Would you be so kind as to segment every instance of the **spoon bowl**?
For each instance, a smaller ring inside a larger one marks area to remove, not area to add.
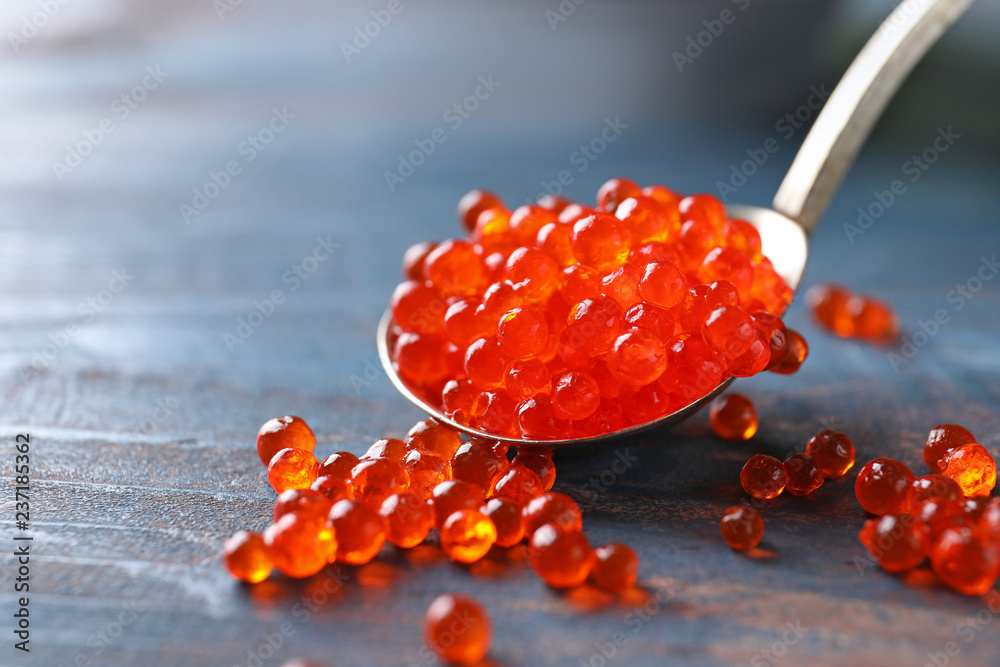
[[[763,254],[771,260],[775,270],[793,291],[798,291],[808,255],[808,240],[883,109],[918,61],[949,27],[973,4],[976,0],[928,0],[916,8],[910,3],[900,3],[858,55],[836,87],[806,138],[775,197],[772,209],[740,205],[727,206],[728,217],[745,219],[756,227],[761,237]],[[628,438],[651,429],[671,426],[690,416],[731,384],[734,378],[728,378],[703,397],[676,411],[646,423],[629,427],[616,432],[589,437],[552,440],[537,440],[500,436],[463,425],[447,417],[411,389],[395,370],[390,353],[391,312],[387,309],[380,322],[377,334],[379,356],[388,377],[402,394],[434,418],[470,435],[508,442],[522,449],[559,450],[588,446]]]

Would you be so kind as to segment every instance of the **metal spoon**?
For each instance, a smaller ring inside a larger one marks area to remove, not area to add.
[[[770,258],[776,271],[793,290],[797,290],[806,265],[809,238],[882,111],[913,67],[946,30],[973,4],[976,0],[909,0],[900,4],[869,40],[843,76],[807,136],[773,201],[773,209],[740,205],[727,206],[728,217],[748,220],[761,234],[763,253]],[[613,433],[589,437],[554,440],[530,440],[499,436],[462,425],[448,418],[413,392],[398,375],[393,367],[388,343],[391,315],[388,309],[380,321],[377,338],[380,359],[389,378],[404,396],[435,418],[463,432],[488,439],[507,441],[521,448],[555,450],[624,439],[650,429],[673,425],[688,417],[726,388],[734,380],[730,377],[704,397],[679,410],[650,422]]]

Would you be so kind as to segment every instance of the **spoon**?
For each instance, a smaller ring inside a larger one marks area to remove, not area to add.
[[[742,205],[727,205],[728,217],[746,219],[759,230],[764,254],[771,259],[776,271],[793,290],[797,290],[804,272],[808,253],[808,240],[882,111],[913,67],[948,28],[973,4],[976,0],[926,0],[900,3],[861,50],[832,93],[797,154],[773,201],[772,209]],[[536,440],[502,436],[477,430],[451,420],[409,388],[393,367],[388,341],[392,315],[387,309],[380,322],[377,333],[379,356],[389,378],[402,394],[434,418],[468,434],[491,440],[503,440],[523,449],[554,450],[597,444],[626,438],[650,429],[674,425],[691,415],[731,384],[733,377],[728,378],[705,396],[678,410],[649,422],[612,433],[588,437],[553,440]]]

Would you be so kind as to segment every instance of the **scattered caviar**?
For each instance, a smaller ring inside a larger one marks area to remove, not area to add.
[[[570,588],[582,584],[590,574],[594,561],[594,553],[584,535],[578,530],[565,531],[552,524],[545,524],[533,532],[530,541],[529,559],[535,572],[545,583],[554,588]]]
[[[317,477],[308,488],[321,493],[334,502],[344,499],[353,499],[354,497],[352,488],[350,482],[331,475]]]
[[[267,478],[272,487],[279,493],[289,489],[300,489],[309,487],[318,476],[319,464],[316,458],[311,451],[293,448],[286,448],[275,453],[268,466]]]
[[[316,442],[314,434],[305,421],[296,416],[285,416],[277,418],[270,419],[261,426],[257,437],[257,450],[261,461],[266,466],[278,451],[288,448],[294,448],[310,452],[314,450]]]
[[[787,479],[784,467],[781,462],[774,458],[766,455],[757,454],[750,458],[741,470],[740,481],[745,491],[755,498],[762,500],[767,500],[775,498],[781,494],[785,488]]]
[[[492,520],[496,530],[496,545],[502,547],[510,547],[516,545],[524,538],[525,530],[521,506],[510,499],[496,497],[491,499],[481,508],[481,512]]]
[[[404,259],[405,282],[395,290],[390,307],[394,325],[392,356],[400,377],[452,420],[498,437],[549,440],[590,437],[653,421],[707,395],[729,376],[747,377],[769,369],[784,374],[796,371],[809,350],[800,335],[787,329],[780,319],[793,293],[762,252],[760,234],[747,220],[728,220],[723,202],[708,194],[683,195],[658,184],[644,188],[627,179],[613,179],[601,186],[594,209],[554,195],[510,212],[495,195],[476,189],[461,199],[458,213],[467,238],[413,246]],[[450,461],[460,447],[457,437],[447,447],[415,443],[421,434],[405,439],[410,449],[431,449]],[[372,457],[402,458],[383,448]],[[862,318],[876,324],[875,310],[867,309]],[[488,493],[490,480],[476,480]]]
[[[353,469],[360,461],[358,457],[350,452],[343,451],[332,454],[328,457],[319,468],[318,473],[319,477],[327,476],[334,477],[347,481],[351,480],[351,474]]]
[[[824,478],[813,457],[807,454],[796,454],[783,461],[783,466],[786,478],[785,490],[793,495],[800,496],[807,495],[822,486]]]
[[[908,494],[915,477],[905,465],[895,460],[886,458],[877,458],[865,464],[859,472],[855,484],[855,491],[858,501],[866,511],[879,516],[890,514],[896,515],[908,512]]]
[[[391,544],[401,548],[410,548],[424,541],[433,523],[433,513],[431,508],[425,500],[411,491],[390,495],[382,504],[379,513],[385,518],[386,537]]]
[[[827,479],[831,479],[841,477],[855,465],[855,448],[850,438],[844,434],[831,429],[827,429],[813,436],[807,444],[805,453],[812,457],[823,476]]]
[[[952,527],[944,530],[937,539],[931,551],[931,561],[934,572],[943,583],[958,592],[968,595],[982,595],[990,591],[1000,574],[1000,547],[987,536],[969,527]]]
[[[512,462],[513,466],[522,465],[536,473],[542,483],[543,491],[549,491],[552,487],[556,478],[556,469],[551,456],[547,454],[543,454],[518,451]]]
[[[318,572],[331,560],[338,547],[337,532],[322,520],[290,512],[264,530],[263,538],[274,565],[279,571],[288,576],[296,578],[308,577]]]
[[[430,450],[414,449],[407,453],[403,461],[403,467],[409,478],[409,489],[425,500],[429,499],[435,486],[451,478],[451,464],[438,453]]]
[[[447,594],[438,597],[429,605],[424,617],[424,638],[427,645],[440,660],[448,664],[461,665],[470,665],[481,662],[489,650],[492,636],[491,621],[482,605],[474,599],[463,595]]]
[[[715,400],[712,404],[709,417],[711,426],[717,435],[727,440],[748,440],[756,433],[759,423],[758,416],[754,405],[751,400],[740,394],[728,393]]]
[[[995,460],[983,446],[977,443],[972,443],[959,446],[948,451],[938,462],[942,470],[942,474],[956,481],[966,496],[988,496],[996,485],[997,477],[997,468]]]
[[[582,514],[576,502],[570,497],[558,492],[547,492],[533,499],[525,505],[522,514],[525,524],[525,535],[529,537],[540,527],[545,524],[553,524],[560,530],[567,532],[578,531],[582,529]]]
[[[742,506],[734,506],[727,509],[720,522],[720,530],[723,538],[727,545],[736,550],[747,550],[752,549],[758,545],[762,539],[764,532],[764,522],[759,512],[752,507]]]
[[[484,492],[480,486],[457,479],[444,482],[436,486],[432,492],[431,502],[433,509],[435,527],[440,530],[449,516],[455,512],[464,509],[477,509],[481,507],[484,501]]]
[[[922,518],[922,509],[925,504],[932,501],[937,503],[948,502],[956,505],[965,499],[964,494],[959,484],[950,478],[940,474],[931,474],[913,479],[907,494],[907,506],[911,514]]]
[[[889,305],[871,296],[854,294],[841,285],[821,284],[810,288],[806,294],[806,305],[819,325],[838,336],[859,338],[875,342],[885,342],[894,339],[899,331],[898,317]]]
[[[361,565],[369,562],[380,550],[386,540],[386,522],[380,514],[366,504],[355,500],[341,500],[332,507],[328,517],[327,524],[332,527],[337,536],[336,547],[336,561],[352,565]]]
[[[635,551],[626,545],[618,543],[613,543],[594,549],[594,560],[591,574],[596,584],[601,587],[611,591],[620,592],[633,587],[637,579],[639,561]]]
[[[497,530],[491,519],[477,509],[461,509],[451,514],[445,521],[440,531],[441,547],[452,561],[464,563],[471,563],[479,560],[486,554],[496,541],[497,537]]]
[[[924,561],[930,551],[930,539],[928,527],[909,514],[904,513],[899,515],[885,515],[881,517],[867,520],[859,534],[859,539],[882,568],[889,572],[902,572],[912,569]]]
[[[541,480],[535,472],[522,465],[512,465],[502,477],[496,483],[493,494],[495,497],[508,499],[520,505],[525,504],[544,491]]]
[[[376,458],[361,461],[353,468],[351,482],[355,498],[367,504],[376,511],[385,499],[395,493],[399,493],[406,490],[409,484],[408,476],[402,465],[393,459],[381,458]]]
[[[306,517],[318,520],[324,520],[333,504],[332,500],[320,490],[306,489],[288,489],[280,494],[274,504],[272,518],[275,523],[283,516],[290,513],[297,513]]]
[[[241,530],[228,539],[225,543],[223,549],[223,557],[225,565],[232,576],[237,579],[249,583],[257,583],[266,579],[270,574],[273,568],[273,563],[263,538],[260,534]]]
[[[977,442],[975,436],[962,426],[955,424],[940,424],[931,429],[926,441],[923,452],[923,458],[928,468],[933,472],[941,472],[939,461],[951,450],[960,446]]]
[[[504,473],[509,465],[506,457],[498,455],[491,447],[489,442],[474,438],[460,446],[451,460],[452,478],[473,484],[483,489],[484,494],[491,492],[495,483]]]
[[[393,438],[384,438],[375,442],[367,451],[365,455],[360,458],[366,460],[377,458],[386,458],[401,462],[407,451],[407,446],[405,442],[401,440]]]

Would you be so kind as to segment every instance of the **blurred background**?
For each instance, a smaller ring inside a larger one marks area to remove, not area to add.
[[[232,664],[272,621],[266,589],[250,601],[217,564],[220,541],[255,517],[267,517],[272,497],[255,456],[246,456],[259,424],[275,414],[301,414],[321,436],[317,452],[364,451],[374,438],[404,433],[421,415],[397,394],[379,369],[373,336],[410,243],[458,235],[454,208],[471,187],[494,189],[513,206],[555,189],[588,202],[607,178],[623,176],[688,192],[735,188],[728,201],[768,206],[826,92],[896,3],[882,0],[444,1],[194,0],[2,0],[0,14],[0,383],[3,434],[28,429],[40,441],[36,471],[50,525],[39,538],[39,623],[47,638],[38,664],[73,664],[102,620],[114,619],[119,599],[142,599],[157,607],[105,655],[110,664]],[[980,0],[918,67],[885,114],[815,235],[804,285],[835,280],[878,295],[897,307],[906,337],[943,307],[952,317],[917,356],[894,369],[884,349],[835,341],[810,325],[799,301],[787,321],[809,337],[814,361],[797,376],[756,378],[742,384],[775,416],[791,405],[812,417],[838,415],[845,428],[863,420],[871,442],[913,445],[932,422],[902,395],[935,403],[943,421],[964,419],[996,451],[999,281],[985,281],[960,311],[947,297],[1000,248],[1000,39],[1000,2]],[[850,596],[895,595],[907,609],[921,604],[890,577],[844,580],[841,566],[857,549],[858,509],[841,494],[836,563],[824,552],[752,589],[736,583],[706,617],[694,654],[742,660],[772,640],[763,630],[739,625],[757,616],[760,589],[813,590],[817,570],[827,567],[824,589]],[[333,609],[346,664],[395,664],[419,634],[403,588],[365,589],[365,615]],[[914,155],[935,158],[861,236],[847,230],[895,179],[910,179]],[[646,457],[638,490],[622,485],[613,500],[667,496],[671,454]],[[560,637],[535,664],[565,664],[558,651],[608,628],[597,615],[560,624]],[[693,578],[727,577],[728,566],[698,570],[686,553],[654,543],[652,572],[683,568]],[[364,643],[367,619],[387,608],[413,630]],[[777,417],[763,425],[761,439],[785,450],[801,439],[803,427]],[[682,526],[668,537],[711,550],[718,541],[714,521]],[[655,653],[664,635],[686,645],[688,628],[664,617],[638,647]],[[700,452],[713,445],[701,417],[681,427],[679,451]],[[941,631],[906,654],[917,665],[954,626],[905,622],[903,632]],[[858,647],[845,638],[817,634],[800,650],[833,653]],[[328,646],[331,629],[302,626],[302,645]],[[584,484],[595,464],[580,461],[566,466],[568,483]],[[623,527],[615,513],[589,524],[607,540]],[[742,168],[769,138],[781,147],[758,168]],[[876,654],[899,656],[891,637],[861,642]],[[644,524],[656,536],[680,515],[660,513]],[[524,607],[507,608],[497,636],[521,620]],[[721,449],[712,483],[734,480]],[[957,136],[942,153],[932,147],[940,132]],[[161,646],[180,634],[192,639],[167,651]],[[957,614],[977,610],[941,598]],[[706,496],[698,484],[683,500]],[[995,649],[982,641],[965,654]]]

